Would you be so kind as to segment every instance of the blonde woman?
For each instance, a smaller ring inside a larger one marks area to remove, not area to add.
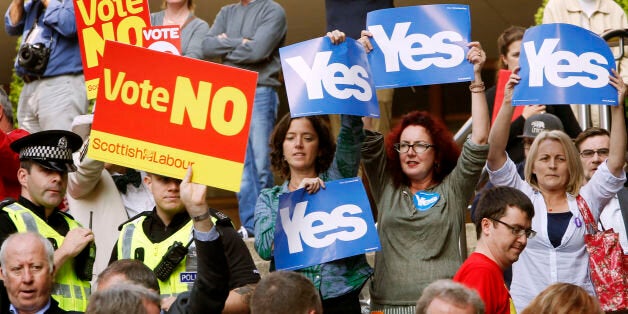
[[[496,186],[509,186],[519,189],[531,199],[535,209],[535,214],[532,223],[532,229],[538,232],[537,236],[529,240],[526,248],[521,254],[518,262],[513,265],[513,276],[510,292],[518,312],[528,305],[536,295],[553,283],[564,282],[578,285],[594,296],[594,289],[589,276],[588,267],[588,255],[585,250],[584,239],[586,228],[575,199],[579,194],[588,204],[595,219],[599,218],[600,210],[622,187],[626,179],[623,169],[626,146],[626,130],[622,106],[611,107],[612,122],[610,151],[608,159],[598,167],[597,171],[588,183],[583,185],[584,176],[577,149],[571,140],[564,132],[555,130],[541,132],[531,145],[525,167],[525,182],[517,174],[515,165],[505,152],[513,108],[511,104],[513,87],[520,81],[517,68],[511,76],[506,86],[504,101],[496,120],[490,132],[489,141],[490,146],[487,162],[487,166],[491,183]],[[618,91],[619,103],[623,103],[627,88],[615,70],[609,81]]]

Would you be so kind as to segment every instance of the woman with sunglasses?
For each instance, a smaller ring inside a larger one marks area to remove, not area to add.
[[[364,172],[368,179],[372,195],[378,208],[378,231],[382,249],[375,257],[375,271],[370,288],[371,298],[371,310],[386,313],[414,313],[416,301],[421,295],[424,288],[435,280],[453,277],[466,255],[460,252],[459,241],[464,225],[467,205],[472,196],[488,152],[487,140],[489,129],[489,117],[480,70],[487,57],[478,42],[469,43],[467,60],[474,65],[474,80],[470,85],[472,105],[472,134],[462,147],[462,154],[444,123],[426,112],[411,112],[402,117],[401,121],[387,136],[367,130],[362,149]],[[363,32],[362,42],[369,51],[367,32]]]
[[[520,81],[517,68],[511,76],[505,90],[504,101],[491,131],[489,140],[490,146],[487,166],[491,183],[497,186],[510,186],[520,190],[530,197],[535,209],[532,227],[539,234],[529,240],[517,263],[513,264],[513,275],[510,292],[518,312],[522,311],[542,290],[556,282],[564,282],[578,285],[594,295],[594,289],[589,276],[588,267],[588,255],[585,250],[584,237],[587,228],[575,198],[579,195],[586,201],[595,220],[599,217],[600,209],[621,189],[626,178],[623,169],[626,146],[626,132],[622,106],[611,107],[611,117],[612,121],[610,150],[607,161],[601,164],[589,182],[583,185],[584,179],[583,170],[577,149],[567,134],[557,130],[541,132],[535,139],[530,148],[524,171],[525,181],[517,175],[515,165],[505,152],[513,109],[511,104],[513,87]],[[626,86],[614,70],[609,82],[618,90],[618,102],[623,105]]]

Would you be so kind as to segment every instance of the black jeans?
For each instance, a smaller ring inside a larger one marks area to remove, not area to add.
[[[348,293],[335,298],[325,299],[322,300],[323,312],[325,314],[361,314],[361,309],[359,300],[359,296],[361,289],[357,289]]]

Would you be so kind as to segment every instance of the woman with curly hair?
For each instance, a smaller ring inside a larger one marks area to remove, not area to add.
[[[375,255],[375,271],[370,288],[371,298],[371,310],[387,313],[414,313],[416,300],[421,296],[423,289],[435,280],[452,278],[464,260],[459,248],[459,239],[464,226],[467,205],[472,196],[488,152],[489,117],[481,74],[481,68],[487,57],[478,42],[469,43],[468,61],[474,64],[474,81],[470,86],[472,102],[472,134],[462,148],[462,154],[444,123],[426,112],[412,112],[402,117],[401,122],[385,137],[380,133],[368,131],[362,149],[362,159],[373,197],[378,209],[378,231],[382,250]]]
[[[321,188],[325,188],[324,182],[343,178],[356,177],[360,161],[360,148],[363,137],[363,125],[361,117],[341,115],[341,129],[335,143],[328,124],[321,116],[311,116],[292,118],[287,113],[276,125],[271,136],[271,164],[274,170],[279,172],[285,180],[281,185],[262,190],[257,201],[254,218],[255,222],[255,248],[262,259],[271,260],[271,271],[273,257],[275,224],[279,205],[279,195],[303,188],[309,193],[315,193]],[[324,313],[360,313],[359,292],[372,273],[372,269],[368,264],[364,254],[299,269],[298,271],[311,280],[321,296]],[[328,34],[334,43],[344,40],[344,33],[334,40],[335,31]]]
[[[281,173],[285,180],[283,184],[261,191],[255,210],[255,249],[264,260],[273,260],[273,248],[275,227],[280,195],[304,188],[310,193],[315,193],[321,188],[325,188],[324,181],[356,176],[360,160],[359,149],[363,135],[361,117],[342,115],[341,120],[342,124],[336,145],[328,125],[320,116],[292,118],[287,114],[277,124],[271,136],[271,162],[273,169]],[[364,283],[372,273],[371,267],[367,264],[364,254],[297,270],[310,279],[321,294],[324,313],[360,313],[359,293]]]

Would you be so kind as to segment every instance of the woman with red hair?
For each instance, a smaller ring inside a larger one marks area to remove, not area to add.
[[[370,288],[371,298],[371,310],[386,313],[414,313],[416,300],[420,297],[424,288],[435,280],[453,277],[464,259],[458,246],[460,234],[464,227],[466,209],[486,160],[488,149],[489,117],[481,74],[481,69],[486,59],[486,55],[477,41],[469,44],[468,61],[474,64],[474,80],[470,86],[472,102],[472,134],[463,146],[462,153],[455,143],[452,135],[442,121],[425,112],[411,112],[404,116],[399,124],[387,135],[385,142],[382,134],[367,130],[362,149],[362,158],[365,172],[378,208],[378,231],[382,249],[375,257],[375,271]]]

